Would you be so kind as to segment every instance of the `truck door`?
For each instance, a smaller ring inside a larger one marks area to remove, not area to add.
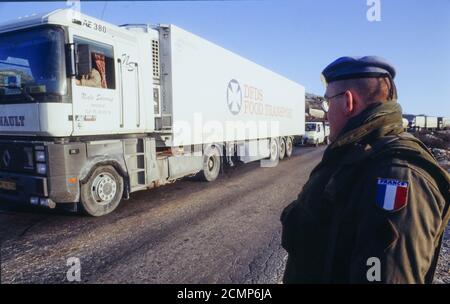
[[[119,127],[128,132],[138,129],[142,126],[141,113],[141,100],[139,76],[139,64],[137,46],[123,40],[119,40],[116,45],[117,55],[117,68],[119,91]]]
[[[84,63],[83,68],[79,67],[78,74],[72,83],[73,101],[72,107],[73,113],[72,117],[73,123],[73,135],[83,135],[115,133],[119,131],[118,122],[118,104],[116,80],[117,75],[114,60],[114,49],[111,43],[101,42],[79,36],[74,35],[74,45],[77,51],[78,60]]]

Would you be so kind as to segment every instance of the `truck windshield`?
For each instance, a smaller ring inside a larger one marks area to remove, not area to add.
[[[0,34],[0,103],[41,102],[61,101],[63,96],[67,94],[67,85],[64,56],[64,33],[61,28],[53,26],[42,27]]]
[[[315,131],[316,129],[316,124],[306,124],[305,129],[307,131]]]

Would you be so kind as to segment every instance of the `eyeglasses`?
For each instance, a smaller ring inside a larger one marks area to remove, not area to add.
[[[342,92],[332,96],[327,96],[325,93],[324,97],[327,107],[329,107],[330,101],[332,99],[345,94],[348,91],[343,91],[345,92]]]
[[[327,102],[328,102],[332,99],[339,96],[343,95],[348,91],[343,91],[345,92],[342,92],[332,96],[327,96],[325,93],[324,97]]]

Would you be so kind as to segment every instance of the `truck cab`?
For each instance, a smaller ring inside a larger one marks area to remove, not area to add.
[[[158,40],[158,30],[153,30],[140,34],[79,14],[71,10],[59,10],[52,13],[32,16],[0,26],[0,135],[44,137],[60,137],[136,133],[150,132],[154,130],[154,118],[153,111],[146,111],[147,107],[154,109],[152,91],[141,89],[145,85],[157,86],[149,69],[142,69],[144,65],[152,66],[152,56],[142,56],[142,52],[152,53],[152,45],[148,43],[144,45],[144,35],[147,42],[153,37]],[[123,102],[125,93],[127,102],[126,109]]]
[[[80,185],[99,166],[108,167],[124,180],[120,183],[108,183],[112,178],[98,178],[97,193],[101,187],[114,196],[127,196],[130,192],[148,186],[144,165],[156,166],[154,159],[146,160],[143,154],[156,155],[156,140],[143,137],[155,130],[156,119],[161,112],[159,91],[160,85],[158,62],[152,57],[158,50],[159,31],[149,27],[144,31],[132,31],[126,28],[112,25],[69,9],[65,9],[38,15],[32,15],[9,22],[0,24],[0,196],[2,200],[24,202],[39,206],[54,207],[56,202],[65,203],[79,202],[82,197]],[[103,193],[94,194],[99,202],[110,197]],[[109,212],[104,205],[102,214]]]

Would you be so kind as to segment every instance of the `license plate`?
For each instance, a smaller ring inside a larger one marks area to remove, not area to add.
[[[15,182],[7,181],[0,181],[0,189],[15,191],[16,189],[16,184]]]

